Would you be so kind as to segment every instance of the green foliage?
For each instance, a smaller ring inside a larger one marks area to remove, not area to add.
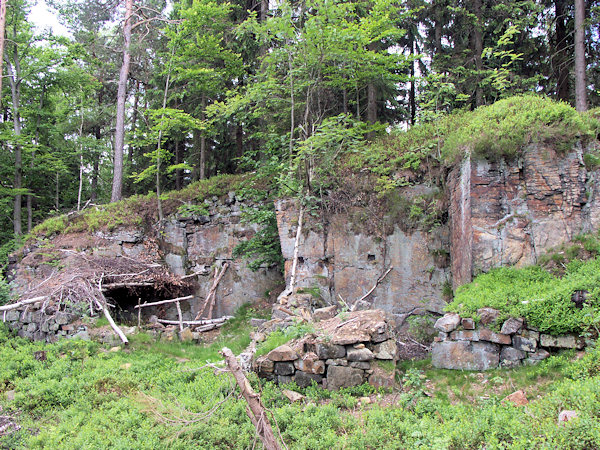
[[[13,300],[13,296],[9,285],[5,279],[1,277],[0,278],[0,306],[5,305],[12,302]]]
[[[264,341],[257,347],[256,356],[261,356],[267,354],[272,350],[294,339],[302,337],[315,331],[313,324],[298,324],[288,327],[283,330],[277,330],[269,334],[266,340]]]
[[[477,309],[487,306],[500,310],[503,314],[502,318],[511,317],[524,317],[529,323],[544,332],[559,334],[570,332],[578,332],[592,325],[589,320],[590,315],[595,317],[600,306],[600,257],[585,261],[576,260],[569,263],[562,278],[552,275],[538,266],[519,268],[499,268],[478,276],[473,282],[458,288],[453,301],[446,307],[450,311],[457,312],[466,317],[475,317]],[[589,291],[589,297],[583,309],[578,309],[571,300],[572,293],[584,290]]]
[[[593,346],[588,348],[585,355],[580,359],[574,362],[568,367],[565,370],[566,375],[573,380],[580,380],[598,376],[600,373],[600,346]]]

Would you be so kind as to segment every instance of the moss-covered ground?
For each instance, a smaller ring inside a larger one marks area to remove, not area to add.
[[[225,344],[238,352],[247,343],[251,310],[245,308],[214,342],[203,346],[170,342],[155,343],[142,333],[134,337],[129,347],[113,351],[91,342],[71,340],[45,345],[11,337],[5,329],[0,330],[0,416],[10,417],[22,429],[0,436],[0,448],[113,449],[150,448],[259,448],[253,428],[231,377],[220,369],[218,350]],[[279,387],[250,376],[250,381],[261,397],[288,448],[317,449],[344,448],[488,448],[598,448],[600,444],[600,351],[591,349],[586,355],[570,353],[555,355],[539,365],[480,373],[434,370],[428,360],[401,363],[396,370],[400,388],[390,391],[377,390],[366,385],[334,393],[315,387],[300,389],[293,385],[286,387],[304,393],[305,400],[291,404]],[[508,394],[522,388],[531,402],[525,406],[515,406],[501,400]],[[558,424],[558,413],[564,409],[576,410],[580,416],[568,423]]]

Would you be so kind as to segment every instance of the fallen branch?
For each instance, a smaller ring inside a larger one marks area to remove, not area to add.
[[[108,310],[101,302],[94,298],[94,300],[99,309],[101,309],[109,323],[109,324],[125,345],[127,345],[129,342],[127,338],[123,332],[116,324],[112,318]]]
[[[48,298],[46,297],[48,296],[39,296],[41,297],[36,297],[29,299],[18,301],[18,302],[2,306],[0,306],[0,312],[3,311],[7,311],[20,308],[21,307],[30,304],[42,301]]]
[[[221,352],[231,373],[232,373],[239,387],[242,394],[248,405],[247,413],[251,421],[255,427],[257,433],[263,444],[265,449],[270,450],[280,450],[281,448],[276,439],[268,419],[266,411],[260,401],[260,396],[254,392],[250,384],[244,375],[239,365],[237,360],[232,352],[229,348],[224,347]]]
[[[122,288],[146,287],[150,287],[154,286],[154,283],[144,282],[132,282],[128,283],[112,283],[106,284],[102,286],[102,291],[104,291]]]
[[[179,300],[178,302],[177,300],[176,305],[178,314],[179,322],[179,327],[181,333],[183,330],[183,320],[182,313]]]
[[[377,280],[373,287],[362,297],[354,303],[351,309],[351,310],[355,310],[354,309],[358,303],[362,301],[366,298],[373,293],[373,292],[377,287],[393,269],[393,266],[389,267],[386,272],[379,278]]]
[[[303,221],[304,209],[305,208],[301,207],[299,215],[298,224],[295,241],[294,247],[294,251],[292,267],[291,273],[290,282],[288,289],[289,294],[292,294],[294,290],[294,284],[295,286],[297,267],[298,261],[299,243],[302,230]]]
[[[210,305],[209,314],[206,315],[210,318],[212,314],[213,307],[216,300],[216,291],[219,284],[226,271],[229,266],[229,263],[225,263],[222,268],[220,273],[216,277],[214,282],[205,300],[201,309],[199,309],[198,313],[195,318],[195,320],[199,320],[201,316],[210,300]]]
[[[184,320],[180,321],[185,324],[192,325],[201,325],[218,324],[223,323],[232,318],[234,316],[225,316],[220,318],[214,319],[194,320],[188,321]],[[177,325],[181,322],[175,320],[157,319],[157,321],[164,324],[173,325]]]
[[[192,300],[194,297],[194,295],[188,295],[190,296],[181,297],[173,299],[159,301],[150,303],[146,303],[139,305],[134,306],[134,309],[147,307],[154,306],[171,303],[183,301],[188,300]]]

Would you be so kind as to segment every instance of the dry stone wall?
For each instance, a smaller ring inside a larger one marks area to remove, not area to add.
[[[510,318],[499,325],[498,320],[501,312],[491,308],[483,308],[477,311],[480,318],[477,327],[472,318],[462,318],[456,313],[448,313],[436,322],[435,327],[439,332],[432,349],[432,364],[438,368],[464,370],[487,370],[502,367],[514,367],[524,364],[534,364],[550,356],[550,352],[559,349],[583,349],[584,341],[578,336],[573,334],[556,336],[541,333],[536,328],[529,326],[522,318]]]
[[[367,310],[348,314],[343,317],[339,316],[320,322],[315,333],[276,348],[265,355],[255,359],[253,367],[259,376],[283,384],[294,381],[298,386],[307,387],[313,383],[331,390],[355,386],[368,382],[376,386],[390,387],[394,384],[393,373],[387,373],[377,365],[377,361],[396,360],[396,342],[392,326],[381,310]]]

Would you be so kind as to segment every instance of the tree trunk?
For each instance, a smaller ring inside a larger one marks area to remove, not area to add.
[[[43,84],[40,100],[36,122],[35,139],[35,143],[40,146],[40,140],[39,136],[41,119],[41,113],[43,108],[46,86]],[[32,193],[29,193],[26,200],[27,206],[27,230],[29,234],[32,230],[33,214],[33,197]],[[30,171],[32,175],[35,167],[35,146],[31,154],[30,167]],[[32,191],[32,187],[30,182],[28,182],[28,185],[30,192]]]
[[[80,211],[81,207],[82,192],[83,184],[83,174],[84,170],[83,163],[84,162],[83,157],[83,149],[84,151],[82,138],[83,132],[84,119],[83,106],[83,93],[82,95],[81,112],[80,110],[81,118],[79,131],[80,147],[80,156],[79,179],[78,196],[77,207],[77,211]]]
[[[567,36],[565,16],[565,0],[555,0],[555,19],[556,23],[555,34],[555,56],[553,59],[553,63],[557,84],[557,99],[569,102],[569,67],[567,59]]]
[[[174,143],[175,163],[177,166],[183,162],[182,147],[178,139],[175,139]],[[181,190],[183,187],[183,169],[176,169],[175,176],[175,186],[176,190]]]
[[[206,138],[203,131],[200,134],[200,153],[199,176],[200,179],[206,179]],[[202,110],[201,115],[201,119],[203,122],[206,118],[205,112],[206,104],[206,97],[203,93],[201,103]]]
[[[409,97],[410,111],[410,124],[412,127],[415,123],[416,113],[416,82],[415,75],[416,71],[415,67],[417,62],[414,58],[411,63],[410,73],[411,77]],[[414,36],[411,36],[411,41],[410,43],[411,47],[410,51],[413,58],[415,54],[415,40]]]
[[[7,64],[7,70],[11,89],[12,107],[13,125],[14,133],[17,138],[21,135],[20,110],[20,81],[21,71],[17,44],[15,44],[13,53],[14,61],[14,70],[11,64]],[[14,146],[15,167],[13,187],[16,192],[14,202],[13,220],[14,230],[14,234],[18,239],[22,233],[22,195],[20,191],[22,188],[22,148],[17,142]],[[16,43],[16,25],[12,35]]]
[[[477,107],[484,105],[483,90],[481,84],[481,80],[483,68],[482,56],[483,50],[482,16],[481,7],[482,9],[482,0],[474,0],[473,7],[474,11],[473,11],[476,18],[476,22],[474,28],[474,54],[476,70],[476,81],[475,98]]]
[[[126,5],[125,20],[123,30],[124,41],[123,48],[123,62],[120,71],[118,86],[115,137],[113,180],[111,202],[122,200],[123,170],[123,160],[125,125],[125,105],[127,94],[127,86],[130,64],[130,47],[132,27],[133,0],[126,0]]]
[[[90,200],[91,202],[95,202],[97,200],[98,192],[99,164],[100,154],[95,154],[94,156],[93,163]],[[96,140],[98,141],[102,138],[100,126],[96,126],[94,130]]]
[[[367,120],[370,124],[374,124],[377,120],[377,105],[376,101],[377,91],[376,86],[372,80],[367,86]],[[376,42],[369,44],[368,49],[373,52],[377,50],[378,43]]]
[[[575,0],[575,87],[576,109],[578,111],[587,111],[586,75],[585,52],[585,0]]]
[[[4,51],[5,35],[6,11],[6,4],[7,0],[0,0],[0,108],[1,110],[2,92],[2,83]]]

